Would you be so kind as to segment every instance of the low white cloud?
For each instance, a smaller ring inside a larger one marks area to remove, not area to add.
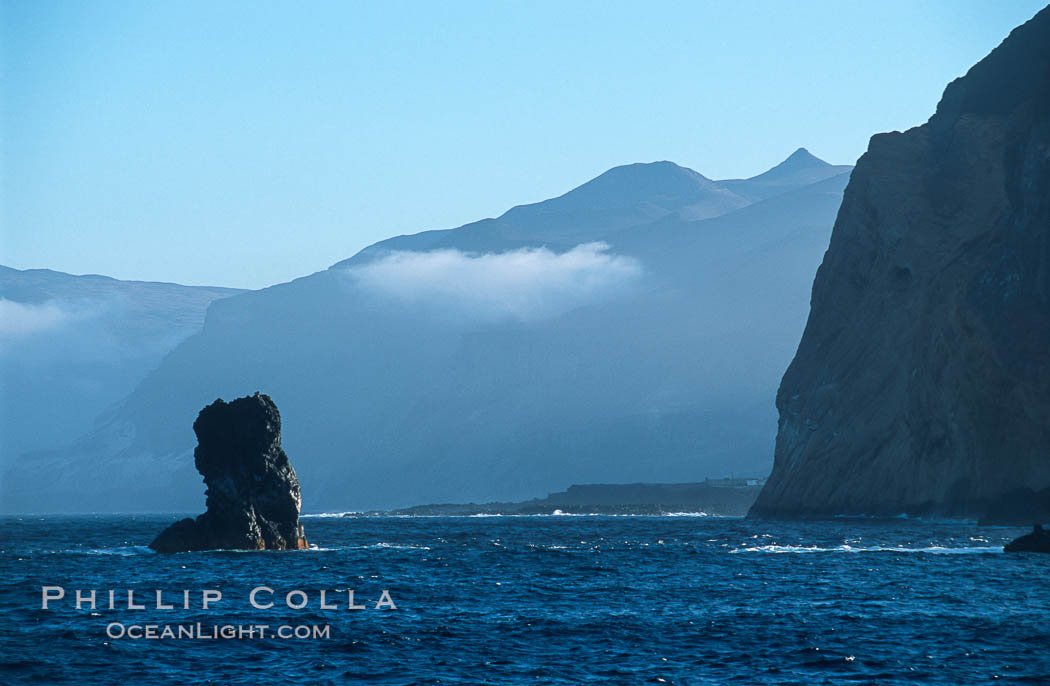
[[[42,332],[58,328],[71,319],[75,318],[76,314],[52,300],[37,304],[14,301],[0,298],[0,338],[13,339],[27,337]]]
[[[483,317],[509,317],[531,319],[554,315],[572,308],[601,301],[622,293],[633,285],[642,274],[641,265],[633,258],[611,254],[606,243],[587,243],[562,253],[556,253],[546,248],[525,249],[501,253],[474,254],[451,249],[426,252],[392,252],[368,264],[352,267],[347,271],[360,288],[375,295],[390,297],[403,303],[430,306]]]

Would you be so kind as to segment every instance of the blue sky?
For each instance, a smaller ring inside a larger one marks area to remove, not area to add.
[[[853,163],[873,133],[919,125],[930,116],[944,87],[1041,7],[1041,2],[949,0],[854,2],[453,2],[445,3],[51,2],[3,2],[0,18],[0,264],[196,284],[260,287],[317,271],[384,237],[461,224],[562,193],[615,165],[668,158],[716,179],[761,173],[801,145],[832,163]]]

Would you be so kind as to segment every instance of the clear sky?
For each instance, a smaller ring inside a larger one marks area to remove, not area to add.
[[[0,264],[195,284],[261,287],[325,268],[370,243],[392,235],[454,226],[559,194],[618,164],[667,158],[716,179],[761,173],[801,145],[832,163],[853,163],[873,133],[919,125],[931,114],[944,87],[1043,5],[1029,0],[568,2],[257,2],[0,0]]]

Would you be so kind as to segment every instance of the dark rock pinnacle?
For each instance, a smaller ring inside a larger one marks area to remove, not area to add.
[[[206,512],[195,519],[184,519],[168,527],[149,545],[158,552],[178,552],[217,549],[262,550],[306,549],[308,545],[299,517],[301,498],[299,482],[286,454],[281,447],[281,424],[278,409],[269,396],[257,393],[226,403],[220,398],[202,410],[193,425],[198,441],[194,454],[196,467],[203,477],[206,487]]]

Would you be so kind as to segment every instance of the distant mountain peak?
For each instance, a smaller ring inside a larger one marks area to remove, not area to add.
[[[449,248],[470,252],[497,252],[541,245],[568,248],[581,243],[603,240],[613,233],[631,227],[650,223],[675,212],[690,220],[714,217],[750,204],[751,200],[741,196],[695,171],[666,160],[616,166],[559,196],[538,202],[513,207],[497,218],[478,221],[457,228],[396,237],[369,246],[356,255],[333,266],[339,267],[365,260],[389,250],[419,251]]]
[[[830,166],[828,163],[815,156],[804,147],[798,147],[782,164],[804,164],[807,166]]]
[[[707,188],[714,185],[712,181],[698,172],[666,160],[645,163],[633,163],[614,167],[559,197],[566,199],[582,199],[586,202],[593,199],[604,204],[610,200],[609,194],[628,202],[653,194],[669,194],[693,192],[700,188]]]
[[[513,221],[527,214],[559,212],[571,214],[584,211],[614,211],[625,208],[646,206],[648,211],[656,211],[653,219],[668,212],[700,202],[714,202],[719,208],[710,210],[708,217],[749,203],[696,171],[662,159],[661,161],[628,164],[614,167],[560,196],[540,203],[515,207],[501,217],[501,221]],[[601,223],[607,223],[607,218],[602,218]]]
[[[716,182],[754,201],[765,199],[786,191],[824,180],[850,170],[850,165],[833,165],[815,156],[804,147],[799,147],[780,163],[767,171],[746,179],[730,179]]]
[[[804,147],[800,147],[783,161],[766,172],[754,178],[773,178],[779,176],[798,173],[797,172],[814,169],[823,169],[833,166],[828,163],[815,156]]]

